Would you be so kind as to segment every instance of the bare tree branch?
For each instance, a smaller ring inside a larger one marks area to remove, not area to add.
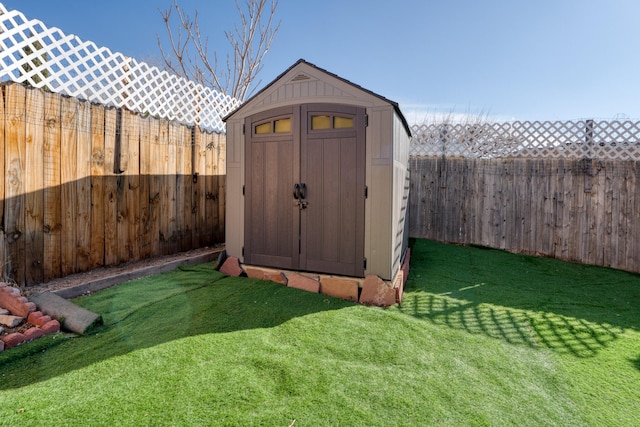
[[[260,82],[255,80],[263,67],[263,61],[280,27],[280,21],[274,22],[279,0],[253,0],[235,1],[239,21],[234,24],[232,29],[224,32],[230,51],[225,56],[224,66],[220,66],[217,48],[210,54],[208,38],[203,38],[200,30],[197,9],[193,19],[180,8],[178,0],[165,11],[159,10],[166,27],[168,39],[168,48],[162,46],[161,38],[157,35],[158,45],[166,68],[177,75],[227,94],[242,101],[253,94]]]

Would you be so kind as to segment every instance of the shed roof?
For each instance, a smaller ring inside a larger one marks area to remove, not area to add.
[[[254,95],[247,100],[240,106],[224,117],[222,120],[226,121],[249,104],[256,98],[269,89],[294,68],[301,64],[305,64],[327,75],[337,79],[361,91],[377,98],[391,105],[399,116],[408,135],[411,136],[411,131],[407,121],[400,109],[398,103],[365,88],[313,64],[303,59],[300,59],[292,65]]]

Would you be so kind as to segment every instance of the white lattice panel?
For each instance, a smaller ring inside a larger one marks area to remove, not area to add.
[[[73,35],[65,35],[60,29],[47,27],[40,20],[29,20],[19,11],[8,11],[0,2],[0,80],[24,83],[74,97],[110,106],[124,107],[137,112],[199,126],[204,129],[223,131],[225,126],[221,118],[240,105],[239,101],[229,96],[161,70],[90,42],[86,42]]]
[[[581,158],[635,160],[640,160],[640,122],[622,121],[603,121],[583,120],[585,121],[525,122],[467,124],[429,124],[412,126],[413,138],[411,148],[411,156],[435,156],[477,158],[496,158],[517,157],[540,158]]]

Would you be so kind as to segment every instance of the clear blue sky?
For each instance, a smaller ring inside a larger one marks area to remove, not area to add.
[[[640,118],[640,0],[394,0],[327,0],[311,2],[304,0],[280,0],[278,16],[282,23],[260,77],[264,86],[300,58],[304,59],[397,102],[410,122],[422,121],[427,113],[444,112],[482,114],[504,120],[563,120],[585,118]],[[173,0],[0,0],[9,9],[18,9],[30,18],[40,19],[48,26],[58,27],[67,33],[140,59],[160,58],[155,35],[166,32],[158,9],[167,9]],[[209,37],[211,46],[219,45],[222,53],[228,46],[222,30],[230,28],[237,15],[233,0],[180,0],[184,10],[199,9],[201,28]]]

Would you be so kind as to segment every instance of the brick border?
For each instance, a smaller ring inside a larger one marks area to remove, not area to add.
[[[41,312],[37,310],[36,304],[23,297],[19,289],[8,285],[5,283],[0,283],[0,307],[4,308],[9,311],[12,315],[21,317],[34,326],[23,332],[15,332],[7,335],[0,340],[0,351],[6,350],[49,334],[55,333],[60,331],[60,325],[59,321],[45,315]]]
[[[307,291],[326,295],[366,305],[386,307],[396,304],[401,304],[405,285],[408,278],[410,265],[410,249],[407,248],[403,262],[393,281],[385,281],[375,275],[369,275],[365,278],[359,278],[320,274],[313,274],[297,271],[284,270],[243,264],[235,257],[225,258],[220,271],[230,276],[246,276],[253,279],[264,280]]]

